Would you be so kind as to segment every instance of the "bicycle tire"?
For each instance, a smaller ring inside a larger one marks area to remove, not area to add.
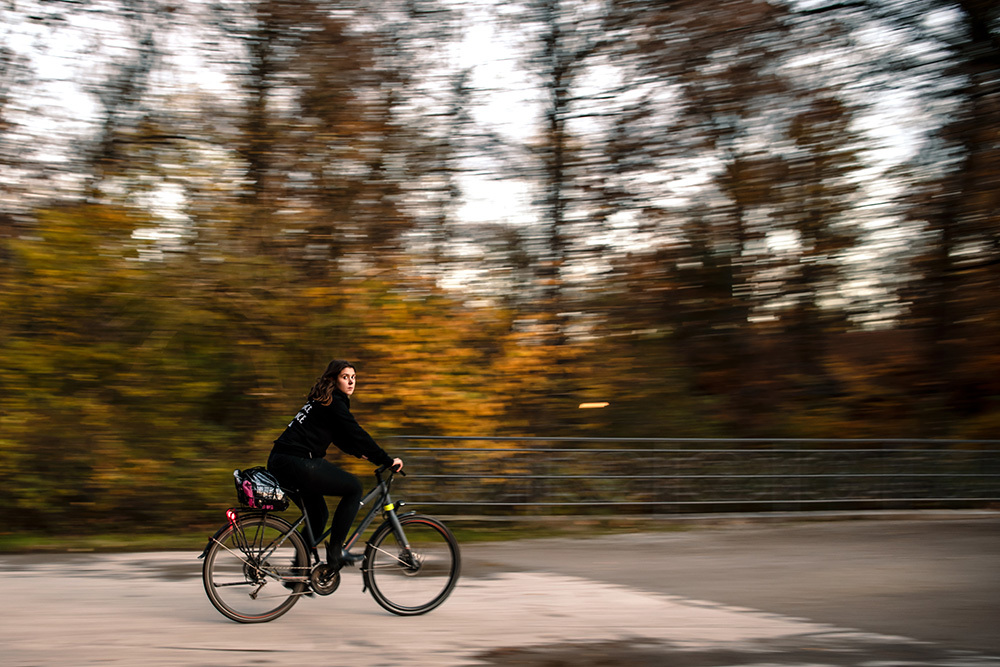
[[[460,575],[461,563],[459,546],[450,530],[438,520],[427,516],[414,514],[398,517],[411,548],[408,553],[389,521],[383,523],[369,540],[362,568],[365,586],[379,605],[397,615],[407,616],[423,614],[434,609],[443,603],[454,589]]]
[[[285,519],[265,513],[238,516],[214,537],[206,552],[203,567],[203,583],[209,599],[215,608],[228,618],[241,623],[255,623],[271,621],[289,611],[308,588],[307,580],[309,573],[309,553],[302,538]]]

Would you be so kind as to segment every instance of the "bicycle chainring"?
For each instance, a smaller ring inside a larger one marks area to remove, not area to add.
[[[312,570],[310,577],[310,583],[313,591],[319,595],[324,596],[330,595],[339,587],[340,581],[340,574],[338,570],[335,570],[327,564],[320,564]]]

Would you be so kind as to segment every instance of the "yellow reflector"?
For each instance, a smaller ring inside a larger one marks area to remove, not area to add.
[[[579,404],[579,409],[586,409],[603,408],[608,406],[610,402],[587,402]]]
[[[385,506],[384,505],[384,510],[387,511],[395,510],[394,509],[394,504],[389,504]]]

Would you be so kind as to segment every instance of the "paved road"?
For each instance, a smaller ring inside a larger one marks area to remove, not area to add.
[[[764,525],[750,523],[672,533],[599,538],[582,545],[579,541],[557,540],[495,545],[491,551],[492,566],[505,571],[551,571],[663,594],[742,607],[882,634],[903,636],[958,650],[976,650],[1000,657],[1000,519],[985,517],[973,520],[895,521],[850,521]],[[475,567],[490,562],[474,551],[470,559]]]
[[[971,520],[840,521],[767,525],[748,523],[667,533],[597,538],[584,545],[574,540],[551,540],[499,545],[470,553],[473,572],[483,565],[503,571],[548,571],[632,587],[636,589],[740,606],[885,634],[901,635],[951,646],[986,650],[1000,656],[1000,516]]]
[[[0,556],[0,596],[7,610],[0,626],[0,664],[15,667],[59,665],[426,665],[430,666],[525,665],[720,667],[724,665],[932,665],[944,667],[1000,666],[1000,516],[958,520],[874,521],[732,525],[675,532],[623,535],[584,540],[559,539],[465,546],[463,582],[444,606],[425,617],[401,618],[387,614],[361,591],[360,575],[352,571],[332,598],[305,599],[283,618],[265,625],[245,626],[226,621],[205,600],[194,553],[74,554],[55,556]]]

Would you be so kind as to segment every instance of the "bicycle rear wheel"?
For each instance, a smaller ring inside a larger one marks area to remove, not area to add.
[[[426,613],[442,604],[454,588],[460,573],[460,554],[457,542],[448,528],[435,518],[419,515],[399,517],[409,549],[388,521],[379,527],[367,545],[363,569],[364,581],[377,603],[390,612],[400,615],[416,615]]]
[[[308,551],[300,535],[284,519],[264,513],[239,515],[214,538],[206,553],[203,566],[203,583],[210,601],[222,614],[235,621],[246,623],[266,622],[275,619],[288,611],[306,590],[309,571]]]

